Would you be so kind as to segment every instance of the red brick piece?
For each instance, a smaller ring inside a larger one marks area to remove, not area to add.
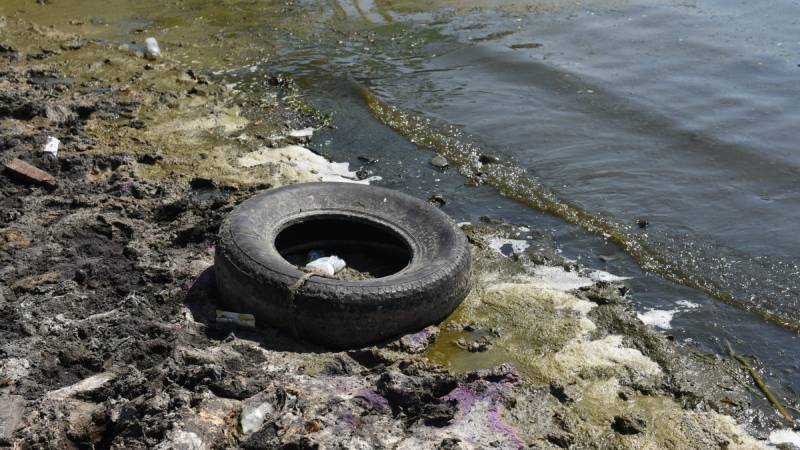
[[[56,180],[53,176],[46,172],[19,159],[15,158],[4,165],[5,169],[21,179],[30,182],[40,183],[52,188],[56,187]]]

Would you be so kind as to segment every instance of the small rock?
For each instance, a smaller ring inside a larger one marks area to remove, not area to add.
[[[447,168],[449,164],[447,160],[447,159],[440,155],[436,155],[431,159],[430,163],[435,167],[441,170],[443,170]]]
[[[25,405],[25,401],[23,397],[18,395],[4,395],[0,397],[0,445],[4,446],[12,444],[11,439],[14,432],[19,426],[24,412]]]
[[[571,403],[575,400],[570,397],[565,386],[562,384],[554,382],[549,385],[550,390],[550,394],[556,398],[561,403],[567,404]]]
[[[497,157],[492,155],[482,154],[479,157],[479,162],[482,164],[495,164],[500,163],[500,159]]]
[[[619,415],[615,416],[611,426],[613,430],[620,434],[626,435],[630,435],[642,433],[646,427],[646,421],[640,417],[628,415],[623,416]]]
[[[400,338],[399,343],[400,347],[405,351],[411,353],[421,353],[427,349],[435,340],[439,333],[439,329],[435,326],[431,325],[416,333],[406,335]]]
[[[366,170],[362,168],[363,169],[359,169],[356,173],[356,176],[358,180],[363,180],[369,177],[370,175],[369,171]]]
[[[479,339],[470,343],[467,349],[470,352],[481,352],[486,351],[490,349],[492,345],[491,340],[487,337],[483,337]]]
[[[47,105],[45,108],[45,116],[51,124],[63,124],[68,122],[74,119],[75,115],[71,110],[62,105]]]
[[[436,450],[459,450],[463,448],[461,445],[461,440],[457,438],[444,438],[441,442]]]
[[[445,205],[446,201],[443,196],[439,194],[435,194],[428,198],[428,203],[432,204],[435,206],[440,207]]]
[[[73,276],[74,281],[80,284],[84,282],[87,279],[88,275],[86,271],[82,269],[78,269],[75,271],[74,278]]]
[[[429,426],[444,427],[450,423],[458,410],[458,402],[454,398],[453,400],[427,404],[423,405],[422,415],[424,423]]]
[[[514,366],[508,363],[504,363],[489,369],[483,369],[467,373],[466,376],[467,381],[474,381],[480,379],[495,382],[516,382],[519,378],[518,372]]]
[[[376,163],[380,161],[377,159],[373,159],[368,157],[362,156],[358,156],[357,159],[366,165],[371,165]]]
[[[149,153],[143,154],[137,157],[137,161],[141,164],[153,165],[160,161],[164,159],[164,157],[161,153],[155,152],[157,153]]]
[[[645,219],[644,219],[641,218],[636,220],[637,226],[641,229],[645,229],[649,226],[649,222]]]
[[[157,41],[154,37],[149,37],[145,39],[145,50],[144,54],[147,59],[154,60],[159,58],[161,54],[160,46]]]
[[[138,129],[142,129],[146,126],[143,120],[139,119],[132,119],[127,125],[131,128]]]
[[[61,49],[67,51],[73,50],[77,50],[81,48],[85,45],[85,42],[79,40],[75,40],[73,41],[65,42],[60,45]]]
[[[190,187],[193,189],[211,189],[215,188],[215,184],[214,184],[213,180],[207,178],[197,177],[190,180]]]
[[[310,433],[314,433],[320,431],[322,428],[322,423],[318,420],[313,420],[306,422],[305,427],[307,432]]]

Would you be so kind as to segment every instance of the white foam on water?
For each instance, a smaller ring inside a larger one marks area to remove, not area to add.
[[[511,239],[503,238],[495,236],[489,239],[489,247],[493,249],[505,257],[510,256],[503,253],[502,248],[507,245],[510,245],[513,253],[518,254],[524,252],[530,246],[527,241],[523,240]]]
[[[691,302],[687,300],[680,300],[676,302],[676,304],[684,308],[689,309],[693,309],[698,308],[701,306],[699,304]]]
[[[636,315],[643,323],[665,329],[672,329],[671,322],[677,313],[699,308],[701,305],[685,300],[676,301],[677,309],[664,310],[652,309]]]
[[[775,430],[770,433],[769,438],[770,443],[775,445],[788,443],[800,447],[800,434],[797,432],[790,429],[782,429],[780,430]]]
[[[586,269],[579,271],[566,271],[562,266],[537,266],[533,268],[533,277],[543,288],[561,291],[569,291],[590,286],[599,281],[613,282],[626,280],[630,277],[623,277],[599,270],[592,270]]]
[[[650,310],[643,313],[638,313],[637,316],[643,323],[663,329],[671,329],[671,322],[674,316],[679,310],[655,310]]]
[[[623,281],[631,278],[627,277],[618,276],[602,270],[592,270],[586,274],[587,276],[594,281],[599,281],[612,282]]]
[[[308,137],[309,138],[313,135],[314,131],[314,128],[310,127],[305,128],[296,130],[292,130],[289,132],[289,136],[297,138],[304,138]]]
[[[304,147],[296,145],[291,145],[279,148],[265,148],[245,154],[237,159],[237,163],[241,167],[249,168],[265,164],[284,164],[292,166],[299,172],[316,174],[321,182],[345,182],[363,184],[368,184],[373,181],[379,181],[382,177],[374,176],[361,180],[357,179],[357,173],[349,170],[349,163],[339,163],[330,161],[324,157],[315,153]]]
[[[536,266],[533,271],[533,277],[542,288],[560,291],[569,291],[593,285],[594,281],[588,277],[582,276],[577,272],[569,272],[558,266]]]

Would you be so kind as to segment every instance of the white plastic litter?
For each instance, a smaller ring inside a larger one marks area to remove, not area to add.
[[[314,129],[315,128],[309,127],[301,129],[290,131],[289,136],[296,138],[301,138],[310,137],[313,135]]]
[[[308,263],[305,267],[310,270],[318,272],[329,276],[333,276],[346,267],[346,262],[342,259],[334,255],[316,259]]]
[[[59,148],[60,140],[52,136],[48,136],[46,143],[43,149],[43,152],[51,155],[56,158]]]
[[[154,37],[149,37],[145,39],[145,56],[147,59],[154,60],[160,57],[161,51],[159,45],[157,41]]]
[[[269,402],[265,402],[254,408],[247,408],[242,412],[240,421],[242,430],[246,435],[260,429],[264,422],[266,417],[274,413],[274,407]]]
[[[216,310],[216,321],[219,323],[228,323],[235,324],[241,326],[253,328],[255,327],[255,317],[251,314],[240,313],[218,310]]]

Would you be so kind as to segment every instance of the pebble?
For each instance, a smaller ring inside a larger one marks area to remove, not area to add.
[[[479,162],[482,164],[496,164],[500,162],[499,158],[495,156],[486,154],[481,154],[479,157]]]
[[[154,60],[159,58],[161,54],[161,50],[157,41],[154,37],[149,37],[145,39],[145,50],[144,55],[147,59]]]
[[[447,159],[440,155],[436,155],[430,161],[431,165],[440,169],[444,169],[448,167],[449,163],[448,163]]]
[[[642,433],[646,427],[646,423],[645,420],[637,416],[619,415],[615,416],[611,426],[613,430],[620,434],[629,435]]]
[[[439,194],[435,194],[428,198],[428,203],[432,204],[435,206],[440,207],[445,205],[446,201],[443,196]]]
[[[22,396],[16,395],[0,396],[0,445],[11,445],[13,432],[17,429],[22,421],[25,405],[25,400]]]

